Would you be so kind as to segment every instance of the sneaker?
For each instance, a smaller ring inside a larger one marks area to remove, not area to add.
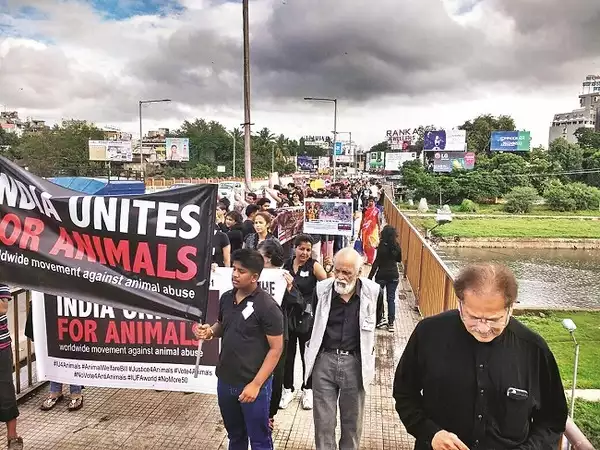
[[[7,449],[10,450],[23,450],[24,446],[23,445],[23,439],[20,437],[16,437],[18,438],[13,438],[8,440],[8,444]]]
[[[311,410],[313,407],[313,393],[312,389],[306,389],[303,391],[302,402],[302,408],[305,410]]]
[[[384,319],[383,319],[377,324],[376,328],[381,329],[385,328],[387,325],[387,321]]]
[[[395,331],[393,323],[392,323],[388,325],[388,332],[393,333]]]
[[[282,396],[280,401],[279,408],[282,409],[286,409],[292,401],[294,397],[294,392],[290,389],[283,388]]]

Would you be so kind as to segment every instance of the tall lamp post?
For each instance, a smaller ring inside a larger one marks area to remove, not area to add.
[[[563,327],[569,332],[573,341],[575,345],[574,367],[573,370],[573,381],[572,385],[571,402],[570,415],[572,421],[574,417],[575,399],[578,367],[579,357],[579,344],[576,339],[574,334],[577,327],[576,326],[572,319],[564,319],[562,322]],[[567,448],[570,448],[570,444],[569,444]]]
[[[306,97],[303,99],[306,101],[325,102],[334,103],[334,127],[333,134],[334,132],[333,151],[333,181],[336,182],[336,169],[335,150],[337,138],[337,99],[328,98]]]
[[[139,121],[140,143],[140,161],[141,167],[142,179],[145,179],[145,165],[143,157],[143,136],[142,113],[142,106],[145,104],[159,103],[168,102],[172,101],[169,99],[159,99],[155,100],[139,100]]]

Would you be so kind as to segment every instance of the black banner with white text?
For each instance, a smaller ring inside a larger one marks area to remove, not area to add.
[[[217,193],[217,185],[200,185],[136,196],[92,196],[69,190],[37,177],[0,156],[0,282],[57,296],[83,299],[105,305],[158,314],[162,316],[195,320],[204,319],[208,298],[211,255]]]

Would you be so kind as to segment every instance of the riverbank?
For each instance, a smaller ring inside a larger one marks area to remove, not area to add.
[[[549,311],[536,313],[520,311],[517,319],[540,334],[545,339],[555,356],[561,375],[565,389],[571,389],[573,380],[574,344],[569,333],[562,325],[562,320],[566,318],[572,319],[577,327],[575,335],[580,345],[580,356],[577,383],[577,389],[600,389],[600,311]]]
[[[441,246],[456,247],[520,248],[563,248],[600,249],[600,220],[593,220],[581,218],[535,218],[519,216],[512,217],[500,216],[471,217],[467,216],[454,217],[452,222],[438,226],[434,217],[409,216],[410,222],[424,233],[431,229],[431,234]]]

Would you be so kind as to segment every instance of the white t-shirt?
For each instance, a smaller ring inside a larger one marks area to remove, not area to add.
[[[379,196],[379,190],[377,186],[376,185],[372,185],[370,188],[371,194],[373,197],[378,198]]]

